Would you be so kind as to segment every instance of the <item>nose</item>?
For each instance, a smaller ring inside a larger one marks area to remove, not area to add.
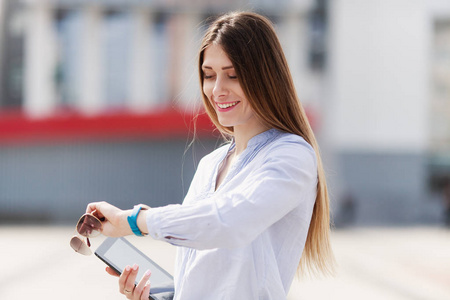
[[[227,95],[228,93],[228,88],[227,88],[225,80],[222,78],[218,77],[215,82],[213,89],[213,95],[216,99]]]

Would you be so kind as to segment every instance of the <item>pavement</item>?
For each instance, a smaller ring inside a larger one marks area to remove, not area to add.
[[[404,228],[359,228],[334,230],[332,234],[332,244],[338,264],[336,276],[324,278],[305,278],[294,281],[287,299],[338,300],[342,299],[387,300],[450,300],[450,230],[438,227],[406,227]],[[94,255],[86,257],[76,253],[69,247],[69,240],[75,232],[75,227],[59,226],[11,226],[1,225],[0,230],[0,264],[2,272],[0,274],[0,300],[31,299],[39,300],[64,299],[110,299],[126,299],[118,291],[117,279],[108,275],[104,270],[105,265]],[[144,252],[172,274],[175,254],[175,247],[165,243],[146,238],[131,237],[128,239]],[[102,242],[102,237],[92,239],[93,249]]]

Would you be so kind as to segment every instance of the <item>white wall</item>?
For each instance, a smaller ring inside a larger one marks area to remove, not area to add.
[[[450,19],[450,1],[446,0],[429,0],[427,4],[428,4],[430,13],[434,18],[441,19],[446,19],[446,20]]]
[[[330,93],[331,101],[327,108],[328,134],[337,150],[360,150],[398,152],[422,152],[427,146],[429,54],[431,23],[427,13],[425,0],[332,0],[330,4],[330,77],[331,86]]]

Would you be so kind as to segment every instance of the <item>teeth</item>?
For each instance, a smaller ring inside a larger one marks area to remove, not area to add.
[[[218,103],[217,104],[219,108],[224,109],[228,108],[237,104],[240,101],[235,101],[237,102],[228,103],[224,104]]]

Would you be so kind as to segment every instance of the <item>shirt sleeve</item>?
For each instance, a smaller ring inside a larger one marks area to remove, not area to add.
[[[230,248],[247,245],[266,229],[299,205],[305,205],[305,212],[314,204],[317,185],[317,169],[315,153],[309,145],[293,142],[273,147],[267,152],[261,164],[243,179],[237,176],[226,184],[236,184],[236,187],[225,193],[215,193],[210,197],[191,204],[173,205],[151,209],[147,216],[147,222],[149,233],[153,238],[166,241],[177,246],[183,246],[197,249]],[[238,184],[232,180],[242,180]]]

